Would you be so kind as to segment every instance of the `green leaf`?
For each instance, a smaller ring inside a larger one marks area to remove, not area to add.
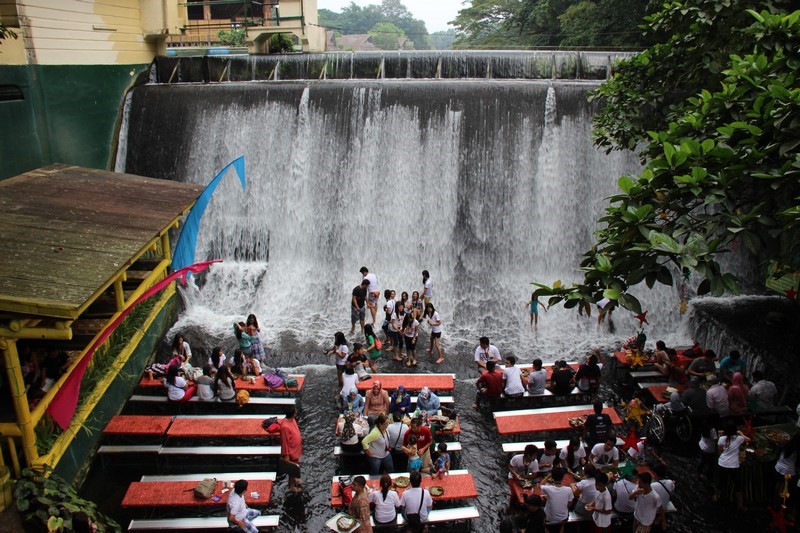
[[[618,184],[621,190],[626,194],[630,194],[631,189],[634,187],[634,183],[632,179],[627,176],[621,176],[618,180]]]
[[[620,296],[621,292],[617,289],[613,289],[609,288],[604,290],[603,295],[604,298],[608,298],[612,300],[617,300]]]
[[[641,313],[642,311],[641,305],[638,299],[627,293],[625,293],[620,296],[619,301],[624,308],[636,313]]]
[[[672,144],[668,143],[664,143],[663,148],[664,154],[667,161],[671,167],[674,167],[674,160],[676,151]]]
[[[612,265],[608,257],[603,254],[598,254],[596,257],[596,267],[598,271],[605,272],[611,272]]]
[[[665,285],[672,286],[673,282],[672,274],[668,268],[662,266],[657,273],[656,278],[658,282]]]
[[[710,290],[711,288],[711,284],[709,280],[708,279],[704,279],[698,286],[697,290],[697,294],[699,295],[703,295],[707,294]]]

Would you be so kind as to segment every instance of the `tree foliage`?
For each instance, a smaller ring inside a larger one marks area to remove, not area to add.
[[[462,48],[490,48],[575,47],[640,47],[644,41],[638,27],[647,11],[648,3],[641,0],[473,0],[471,6],[462,9],[453,23],[458,29],[459,39],[456,45]]]
[[[618,182],[622,193],[611,197],[595,247],[583,256],[584,281],[571,287],[538,285],[537,295],[589,312],[593,303],[604,296],[632,311],[640,312],[640,305],[629,289],[643,281],[651,288],[657,283],[673,285],[675,276],[697,275],[698,294],[738,293],[741,280],[719,264],[721,253],[744,253],[760,261],[766,276],[769,261],[791,271],[800,270],[800,82],[796,74],[800,63],[800,11],[791,12],[789,2],[772,2],[770,11],[745,10],[746,1],[688,0],[670,3],[649,19],[652,30],[674,32],[665,44],[654,46],[621,66],[615,78],[597,91],[609,104],[597,121],[597,144],[614,149],[643,141],[642,158],[646,165],[640,176],[622,176]],[[649,93],[663,96],[638,127],[631,123]],[[684,84],[698,91],[681,100]],[[642,131],[646,124],[663,126],[656,130]],[[739,24],[723,30],[721,24],[735,21]],[[743,51],[724,58],[726,49]]]
[[[380,22],[373,27],[369,32],[373,43],[378,47],[385,50],[397,50],[399,47],[399,40],[405,37],[404,32],[399,28],[393,24],[388,22]]]
[[[222,45],[240,47],[246,45],[246,30],[243,28],[232,28],[231,31],[220,30],[217,35]]]
[[[318,11],[321,25],[346,35],[357,34],[368,34],[378,23],[390,23],[397,27],[413,42],[416,49],[431,49],[430,37],[424,22],[414,18],[411,12],[404,6],[400,0],[383,0],[380,5],[372,4],[362,7],[357,5],[353,2],[339,13],[324,9]]]

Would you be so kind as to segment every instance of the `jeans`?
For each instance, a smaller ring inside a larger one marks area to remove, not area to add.
[[[247,513],[243,521],[245,525],[245,529],[237,526],[232,526],[232,530],[237,532],[250,533],[259,533],[258,528],[251,523],[251,520],[261,515],[261,511],[254,509],[247,509]]]
[[[370,469],[370,475],[377,475],[381,474],[382,467],[387,473],[394,473],[394,467],[392,458],[391,454],[387,454],[384,458],[378,458],[370,456],[368,458]]]

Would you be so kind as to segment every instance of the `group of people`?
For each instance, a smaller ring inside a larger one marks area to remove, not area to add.
[[[430,328],[430,341],[427,353],[437,353],[436,364],[444,362],[441,344],[442,320],[431,300],[433,296],[433,285],[429,272],[423,269],[421,291],[413,291],[409,298],[409,292],[403,291],[398,298],[396,290],[384,289],[383,322],[381,326],[388,344],[385,351],[393,353],[393,360],[409,367],[417,367],[417,343],[421,325],[426,322]],[[370,331],[374,340],[374,327],[379,315],[378,304],[381,292],[376,275],[365,266],[360,269],[362,280],[352,291],[351,302],[351,334],[355,333],[355,326],[358,322],[367,340],[366,351],[375,350],[380,354],[381,348],[369,342]],[[370,311],[372,322],[366,325],[366,310]]]
[[[432,496],[428,490],[421,488],[422,476],[418,471],[412,471],[409,476],[410,482],[410,487],[405,489],[400,497],[392,488],[393,482],[388,473],[381,476],[379,490],[372,490],[367,486],[366,479],[362,476],[356,476],[353,480],[353,497],[348,507],[348,513],[362,523],[353,533],[371,533],[373,529],[370,522],[371,514],[370,508],[374,508],[374,521],[377,526],[393,525],[397,523],[397,517],[400,512],[404,514],[408,528],[415,533],[423,531],[423,526],[433,506]]]
[[[584,362],[580,364],[577,371],[573,370],[566,361],[560,360],[555,362],[549,380],[541,358],[535,359],[526,377],[521,369],[516,365],[517,361],[515,356],[505,356],[503,367],[497,367],[503,360],[497,347],[491,344],[487,337],[481,337],[473,358],[482,375],[476,381],[477,393],[474,408],[479,409],[484,402],[490,403],[501,398],[517,398],[527,394],[531,396],[542,396],[546,390],[557,396],[570,395],[576,388],[582,393],[592,395],[596,393],[602,378],[602,367],[596,352],[589,354]]]
[[[213,348],[208,359],[201,367],[195,366],[190,345],[179,332],[173,339],[171,357],[165,365],[155,364],[149,366],[147,370],[150,375],[164,375],[163,383],[170,401],[185,403],[196,395],[203,401],[213,401],[234,402],[237,394],[235,382],[237,378],[250,376],[259,377],[264,373],[266,354],[259,334],[260,330],[257,318],[254,314],[250,314],[245,321],[234,323],[233,330],[239,346],[229,358],[218,345]]]

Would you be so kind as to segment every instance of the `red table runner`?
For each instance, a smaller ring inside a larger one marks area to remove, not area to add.
[[[660,385],[654,385],[647,387],[647,391],[652,395],[656,402],[661,403],[667,403],[669,400],[669,396],[665,397],[667,387],[672,387],[677,389],[678,393],[681,393],[688,389],[688,384],[676,385],[666,385],[662,384]]]
[[[135,482],[131,483],[122,502],[122,507],[186,507],[225,506],[229,492],[222,493],[222,482],[218,481],[212,498],[202,500],[194,498],[193,491],[199,481],[169,481],[167,482]],[[250,507],[265,506],[269,503],[273,484],[272,480],[254,480],[248,482],[248,487],[244,494],[244,499]],[[259,493],[258,500],[250,496],[251,492]],[[219,496],[220,500],[214,501],[213,496]]]
[[[452,374],[372,374],[372,379],[359,382],[357,386],[360,391],[367,391],[371,390],[373,380],[380,380],[383,389],[390,392],[396,390],[398,386],[403,385],[407,391],[419,391],[424,387],[428,387],[433,391],[452,391],[455,386]]]
[[[262,427],[263,421],[270,417],[266,414],[264,417],[254,418],[201,417],[191,418],[176,418],[167,431],[167,437],[205,437],[209,438],[218,437],[278,437],[280,433],[269,433]]]
[[[468,473],[462,474],[446,475],[441,480],[437,477],[433,477],[423,475],[422,480],[421,487],[428,490],[432,486],[440,486],[444,488],[444,493],[440,496],[432,496],[434,501],[442,501],[466,499],[474,499],[478,496],[472,475]],[[331,482],[331,506],[338,507],[343,505],[339,486],[338,482]],[[380,490],[379,479],[368,480],[367,483],[373,490]],[[400,496],[404,489],[397,487],[395,489]]]
[[[579,409],[561,412],[550,412],[538,414],[534,413],[512,416],[505,416],[497,417],[496,421],[499,434],[504,435],[530,433],[573,429],[579,432],[580,428],[573,428],[569,423],[569,419],[589,415],[594,413],[593,409]],[[623,422],[613,408],[606,408],[602,411],[609,415],[614,425],[619,425]]]
[[[117,415],[112,418],[108,425],[104,429],[103,433],[107,435],[136,435],[159,436],[164,435],[169,427],[173,420],[173,416],[145,416],[123,415]]]

